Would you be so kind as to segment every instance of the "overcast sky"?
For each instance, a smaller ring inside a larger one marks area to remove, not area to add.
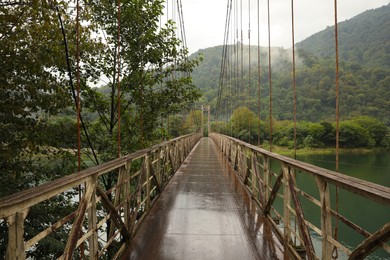
[[[187,42],[190,53],[195,52],[200,49],[223,44],[224,33],[226,14],[228,0],[182,0],[182,4]],[[322,30],[329,26],[334,25],[334,0],[295,0],[294,5],[295,27],[295,42],[298,42],[317,32]],[[291,47],[291,0],[270,0],[271,38],[271,45],[276,46]],[[380,7],[389,4],[390,0],[338,0],[338,20],[339,22],[349,19],[366,10]],[[251,22],[251,44],[257,44],[257,0],[243,0],[243,26],[244,44],[248,44],[248,33],[249,21]],[[267,17],[267,0],[260,0],[260,46],[268,46]],[[249,20],[249,1],[251,6],[250,11],[251,19]],[[240,3],[241,0],[233,0],[233,3]],[[240,19],[238,27],[240,30]]]

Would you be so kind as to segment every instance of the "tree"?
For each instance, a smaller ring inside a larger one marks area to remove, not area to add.
[[[377,146],[381,145],[382,140],[384,140],[388,131],[386,125],[377,119],[366,116],[361,116],[356,118],[355,119],[354,117],[353,122],[357,123],[359,126],[367,130],[370,138],[370,143],[372,143]]]
[[[340,122],[340,130],[339,141],[340,147],[348,148],[363,147],[372,146],[373,144],[370,139],[369,132],[365,129],[356,123],[350,120],[348,121],[344,121]]]
[[[246,107],[240,107],[235,110],[234,110],[230,120],[230,124],[231,124],[233,129],[234,135],[243,140],[250,141],[252,141],[256,139],[258,134],[259,120],[255,113],[251,111]]]
[[[117,66],[121,67],[120,99],[121,103],[123,150],[129,152],[142,148],[153,142],[154,128],[161,126],[162,118],[190,108],[192,103],[200,97],[200,93],[192,83],[190,74],[199,61],[199,59],[187,60],[188,49],[182,47],[181,43],[175,34],[175,24],[170,20],[163,26],[159,28],[159,19],[163,11],[163,1],[144,0],[140,1],[128,0],[121,1],[120,51],[121,61],[119,65],[116,53],[117,47],[117,4],[108,0],[100,1],[90,0],[86,3],[92,8],[94,15],[93,22],[97,24],[101,31],[107,34],[105,48],[102,54],[103,62],[100,67],[100,72],[109,79],[107,87],[108,93],[104,95],[93,89],[89,89],[86,98],[89,110],[99,112],[99,132],[103,130],[107,133],[107,137],[102,140],[111,140],[109,144],[105,144],[100,147],[109,147],[113,151],[112,147],[115,143],[118,120],[117,101]],[[112,153],[105,160],[115,158],[118,154]]]
[[[69,86],[68,69],[65,56],[63,35],[59,26],[58,15],[63,18],[64,26],[74,28],[74,20],[73,16],[65,12],[69,10],[67,2],[32,0],[27,2],[17,1],[1,4],[0,13],[0,88],[0,197],[41,184],[75,171],[75,156],[65,150],[61,149],[62,144],[55,149],[46,146],[62,138],[62,135],[75,136],[61,128],[54,131],[47,131],[53,127],[50,123],[53,116],[58,114],[66,107],[71,105],[71,92]],[[30,238],[38,233],[49,223],[55,222],[60,213],[67,212],[74,207],[74,203],[68,198],[73,195],[69,193],[57,197],[43,205],[32,208],[28,215],[25,223],[26,239]],[[49,237],[45,239],[35,248],[27,253],[28,256],[54,258],[65,244],[66,226],[62,232],[59,237]],[[83,45],[85,50],[82,56],[86,69],[90,61],[95,55],[91,52],[90,31],[85,27]],[[6,245],[7,233],[6,223],[2,221],[0,225],[0,255],[4,255]],[[74,55],[74,33],[69,33],[68,45],[70,56]],[[41,228],[32,228],[39,222]]]
[[[202,121],[202,112],[199,110],[192,110],[188,115],[186,118],[186,120],[183,127],[185,132],[187,133],[191,133],[196,132],[201,130],[202,124],[201,119]]]

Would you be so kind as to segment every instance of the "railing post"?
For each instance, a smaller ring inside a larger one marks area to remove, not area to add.
[[[270,185],[271,185],[270,181],[271,181],[269,165],[269,158],[266,156],[263,157],[263,162],[264,184],[264,191],[263,198],[264,196],[264,201],[268,201],[270,197]]]
[[[83,222],[85,218],[85,214],[87,209],[87,207],[91,200],[91,198],[96,190],[97,184],[97,174],[92,175],[86,183],[86,190],[80,202],[79,201],[78,211],[73,223],[72,227],[65,249],[65,255],[64,260],[73,259],[73,254],[77,243],[80,230],[82,230]]]
[[[291,203],[291,194],[289,184],[290,177],[291,177],[289,173],[289,167],[284,164],[282,165],[283,175],[283,203],[284,233],[284,238],[285,248],[287,248],[290,243],[291,239],[291,231],[292,233],[291,224],[291,215],[289,207],[290,207]]]
[[[145,156],[144,162],[145,166],[145,178],[147,182],[146,183],[146,210],[147,212],[150,208],[150,192],[151,188],[150,181],[151,172],[150,174],[151,169],[150,164],[150,155],[148,152]]]
[[[251,150],[250,162],[249,162],[251,166],[251,176],[252,190],[252,194],[257,200],[258,196],[258,190],[260,190],[256,187],[257,183],[257,174],[256,176],[255,172],[258,172],[256,168],[257,168],[256,162],[254,158],[256,155],[256,153],[252,151]]]
[[[161,166],[162,160],[161,156],[162,148],[159,148],[157,151],[156,159],[157,161],[156,170],[156,174],[158,181],[161,185],[162,189],[163,187],[162,169],[163,167]]]
[[[96,200],[96,190],[94,190],[92,194],[91,201],[91,206],[88,210],[87,215],[88,213],[88,227],[91,232],[92,230],[92,234],[89,239],[89,259],[98,259],[98,249],[99,251],[98,244],[97,221]]]
[[[332,244],[328,241],[328,237],[332,238],[332,224],[331,220],[332,214],[331,216],[330,196],[329,187],[327,182],[317,176],[316,179],[317,185],[319,189],[320,198],[321,204],[321,220],[322,242],[322,259],[331,259],[332,255]]]
[[[131,165],[132,161],[130,160],[129,159],[126,163],[125,168],[125,176],[124,181],[125,179],[126,183],[123,188],[123,194],[125,199],[124,208],[124,218],[126,227],[129,229],[130,227],[131,216],[130,211],[131,210],[130,203],[131,202],[130,200],[131,180]]]
[[[21,212],[17,212],[16,214],[9,217],[6,220],[8,224],[8,245],[6,253],[6,258],[4,259],[11,260],[17,259],[20,260],[25,260],[24,235],[24,222],[30,209],[28,209]]]
[[[231,140],[226,141],[228,142],[229,147],[228,150],[229,148],[228,155],[228,161],[231,162],[232,160],[231,156],[232,158],[232,147]]]

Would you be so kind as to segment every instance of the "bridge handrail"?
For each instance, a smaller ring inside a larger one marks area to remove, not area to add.
[[[219,147],[224,155],[231,162],[232,166],[252,197],[259,205],[273,226],[281,240],[285,242],[293,256],[300,258],[295,245],[291,246],[291,242],[297,238],[304,247],[309,260],[318,258],[315,253],[308,228],[322,237],[322,259],[331,259],[334,247],[336,247],[352,259],[366,256],[376,248],[381,247],[390,254],[390,246],[385,243],[390,237],[390,220],[372,234],[357,225],[342,215],[331,207],[330,184],[386,206],[390,207],[390,188],[352,177],[276,154],[229,136],[215,133],[209,135]],[[366,238],[353,252],[332,237],[332,221],[338,219]],[[321,228],[305,219],[301,206],[299,196],[303,197],[321,209]],[[304,173],[313,176],[317,184],[320,199],[316,198],[299,188],[295,180],[295,174]],[[270,166],[271,160],[280,164],[281,174],[273,173]],[[280,213],[274,206],[276,196],[283,200],[283,209]],[[293,231],[292,217],[298,225],[299,232]],[[283,221],[283,232],[281,232],[277,221]],[[283,194],[279,194],[278,190],[283,184]]]
[[[313,174],[320,176],[324,178],[329,182],[343,188],[376,201],[385,205],[390,205],[390,188],[385,186],[374,183],[343,174],[300,161],[294,159],[289,157],[274,153],[259,147],[247,143],[235,138],[220,134],[217,134],[225,137],[235,141],[239,144],[244,145],[254,151],[258,152],[267,156],[270,158],[287,163],[292,166],[296,168],[304,171],[308,173]]]
[[[179,137],[102,164],[17,193],[0,199],[0,219],[4,219],[8,224],[8,242],[6,259],[25,259],[25,251],[63,225],[75,218],[65,251],[60,259],[72,259],[74,250],[88,239],[92,240],[89,247],[91,259],[97,259],[110,245],[106,245],[99,249],[97,239],[97,230],[103,226],[103,222],[97,223],[96,217],[88,217],[89,225],[88,232],[80,238],[77,234],[81,228],[87,211],[93,209],[96,216],[96,204],[100,202],[107,211],[107,215],[103,221],[111,218],[117,228],[117,232],[113,234],[107,244],[112,243],[118,235],[128,240],[133,237],[141,221],[172,176],[201,137],[200,132]],[[77,210],[42,231],[28,241],[24,241],[24,223],[31,207],[79,186],[85,184],[85,190]],[[116,170],[117,183],[111,189],[105,190],[99,189],[98,177]],[[131,172],[131,163],[138,160],[142,164],[136,172]],[[118,257],[125,247],[123,243],[116,255]],[[132,180],[136,186],[134,191],[130,191]],[[109,200],[107,196],[110,192],[115,202]],[[121,214],[126,214],[124,222]],[[131,206],[133,202],[137,204]]]

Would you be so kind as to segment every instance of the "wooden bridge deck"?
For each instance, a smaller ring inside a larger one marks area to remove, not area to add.
[[[226,161],[218,151],[216,146],[210,138],[203,138],[194,149],[172,179],[142,224],[134,240],[133,246],[123,259],[282,259],[286,259],[282,245],[278,241],[270,226],[261,215],[257,215],[260,211],[247,194]]]

